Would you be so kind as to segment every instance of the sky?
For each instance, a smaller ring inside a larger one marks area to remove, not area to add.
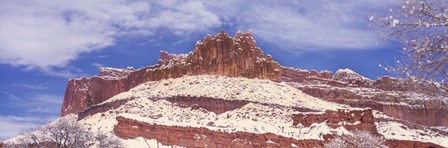
[[[249,0],[245,1],[235,0],[222,1],[216,0],[193,1],[173,0],[77,0],[71,1],[49,0],[1,0],[0,6],[0,141],[16,136],[23,129],[44,124],[58,117],[63,99],[67,82],[70,78],[89,77],[99,74],[98,68],[103,66],[121,68],[131,67],[138,68],[155,64],[158,59],[160,50],[165,50],[175,54],[187,53],[193,49],[196,42],[208,34],[215,34],[223,30],[234,36],[238,29],[245,32],[252,30],[257,44],[265,53],[270,54],[283,66],[298,68],[335,71],[342,68],[349,68],[371,79],[390,74],[378,65],[387,65],[399,58],[402,45],[394,41],[386,40],[373,28],[369,27],[369,16],[385,16],[390,9],[400,6],[400,0],[318,0],[308,1],[287,0],[278,2],[265,0]]]

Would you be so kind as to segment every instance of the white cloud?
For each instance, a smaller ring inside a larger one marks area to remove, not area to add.
[[[275,44],[286,50],[292,51],[311,50],[354,50],[374,48],[379,39],[375,31],[367,27],[368,25],[368,16],[373,14],[376,10],[379,11],[395,5],[401,1],[378,1],[372,0],[352,1],[344,0],[340,1],[328,0],[304,1],[261,1],[251,1],[247,2],[235,1],[230,2],[234,4],[222,4],[221,2],[211,1],[208,4],[217,9],[220,14],[224,14],[224,18],[233,19],[240,23],[235,25],[245,29],[252,29],[256,37],[259,37],[264,40]],[[245,7],[238,7],[238,5],[243,6]]]
[[[90,52],[114,45],[116,38],[125,35],[150,35],[155,33],[160,28],[167,29],[177,34],[200,30],[205,30],[211,27],[217,26],[221,23],[218,16],[207,10],[201,2],[195,1],[137,1],[115,0],[89,0],[67,1],[52,0],[30,1],[5,0],[0,3],[0,51],[0,63],[4,63],[21,66],[25,66],[29,69],[41,69],[45,72],[53,75],[67,77],[71,76],[71,71],[57,70],[55,68],[65,67],[72,61],[78,58],[78,54]]]
[[[32,97],[20,97],[14,94],[7,92],[2,92],[8,97],[5,99],[9,99],[3,104],[0,104],[0,107],[5,108],[10,108],[20,110],[24,110],[28,112],[33,112],[46,113],[54,115],[59,115],[60,111],[60,108],[62,104],[63,96],[50,94],[33,94]]]
[[[65,68],[69,63],[77,58],[82,53],[97,51],[116,44],[116,39],[127,35],[138,36],[160,36],[158,30],[162,30],[179,35],[222,27],[222,25],[246,29],[252,28],[256,37],[265,41],[271,42],[286,50],[292,51],[303,50],[341,50],[366,49],[375,47],[378,40],[376,33],[367,27],[368,17],[377,10],[383,11],[401,1],[383,1],[379,2],[374,0],[352,1],[345,0],[339,1],[328,0],[306,1],[270,1],[266,0],[248,1],[231,0],[225,1],[210,0],[204,1],[166,0],[145,1],[121,0],[85,0],[69,1],[51,0],[29,1],[5,0],[0,2],[0,63],[23,66],[27,69],[40,69],[48,74],[56,76],[73,77],[73,70]]]
[[[27,110],[27,112],[38,113],[54,113],[54,110],[52,110],[48,108],[36,107],[38,108],[34,108]]]
[[[104,67],[104,65],[103,64],[94,62],[95,63],[91,63],[91,66],[98,67],[96,68]]]
[[[47,89],[49,88],[43,85],[26,84],[11,84],[11,86],[17,87],[28,88],[26,89],[41,90]]]
[[[34,127],[45,124],[46,123],[57,118],[57,116],[17,116],[9,115],[5,116],[0,114],[0,132],[0,140],[5,140],[12,137],[16,136],[21,132],[26,129]]]
[[[31,97],[25,99],[15,95],[7,92],[3,92],[9,100],[4,103],[6,104],[0,104],[1,109],[5,109],[24,110],[20,116],[14,115],[5,115],[4,113],[0,113],[0,140],[4,140],[18,135],[22,130],[33,127],[45,124],[52,120],[56,119],[59,115],[60,109],[62,102],[63,96],[48,94],[35,94]]]

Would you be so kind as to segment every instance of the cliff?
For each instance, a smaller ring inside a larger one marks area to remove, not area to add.
[[[82,111],[93,105],[100,103],[117,94],[128,90],[144,82],[150,81],[154,81],[171,78],[177,78],[186,75],[216,75],[232,77],[240,77],[266,79],[277,81],[281,81],[281,66],[269,55],[265,55],[261,49],[257,47],[251,32],[244,33],[238,32],[235,37],[231,38],[226,32],[221,32],[212,38],[209,34],[202,42],[197,42],[194,50],[188,54],[178,55],[171,55],[164,51],[160,51],[160,59],[156,65],[142,68],[137,70],[130,69],[124,70],[109,68],[100,68],[100,75],[90,78],[73,79],[68,82],[63,104],[61,110],[61,117],[71,113],[77,113]]]

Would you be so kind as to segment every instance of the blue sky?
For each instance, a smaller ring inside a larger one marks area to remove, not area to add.
[[[233,36],[237,30],[252,30],[258,46],[271,55],[282,65],[297,68],[335,71],[341,68],[349,68],[371,79],[389,74],[377,65],[391,64],[400,54],[401,45],[392,41],[383,40],[374,29],[368,27],[370,15],[383,16],[391,8],[397,7],[401,1],[377,0],[345,0],[287,1],[275,2],[263,0],[241,1],[237,0],[221,1],[214,0],[202,1],[187,1],[171,0],[149,1],[105,0],[82,0],[69,2],[56,0],[29,1],[3,0],[0,4],[0,52],[0,140],[15,136],[23,128],[44,124],[58,116],[68,79],[96,75],[100,66],[123,68],[130,66],[137,68],[157,63],[160,50],[166,50],[172,53],[186,53],[194,48],[195,42],[208,34],[217,34],[223,29]]]

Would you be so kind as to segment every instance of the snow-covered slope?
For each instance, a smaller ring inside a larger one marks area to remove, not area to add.
[[[110,105],[116,102],[125,101],[125,103],[115,107],[111,107],[105,111],[96,112],[80,118],[79,122],[92,132],[105,132],[115,137],[114,127],[118,124],[117,117],[123,117],[148,124],[187,128],[204,128],[216,132],[230,133],[240,132],[258,134],[267,134],[271,133],[279,136],[299,140],[325,140],[324,135],[336,135],[347,134],[351,132],[344,126],[329,125],[329,119],[321,122],[317,120],[310,125],[294,124],[293,117],[298,114],[309,115],[324,115],[330,110],[336,111],[341,110],[349,111],[354,110],[363,110],[363,108],[354,108],[349,106],[326,101],[306,94],[289,83],[266,80],[242,78],[234,78],[219,76],[201,75],[197,76],[185,76],[180,78],[149,82],[143,83],[126,92],[121,93],[104,102],[91,107],[92,108]],[[387,139],[429,142],[448,147],[448,135],[437,132],[441,130],[414,129],[378,111],[374,111],[375,118],[382,119],[375,122],[378,133]],[[218,114],[212,111],[196,106],[186,106],[166,98],[184,96],[201,98],[216,99],[223,101],[247,101],[242,106]],[[143,137],[120,139],[126,147],[169,147],[154,139],[147,139]],[[359,126],[360,122],[348,122],[344,120],[337,125]],[[267,139],[266,144],[277,144],[275,140]],[[61,118],[76,118],[76,115],[72,114]],[[132,128],[142,128],[139,126],[132,126]],[[6,142],[14,142],[13,138]],[[298,107],[305,110],[297,110]]]
[[[329,134],[346,134],[350,132],[343,127],[333,128],[329,127],[326,122],[314,123],[310,126],[306,127],[300,124],[296,126],[292,125],[292,115],[301,113],[306,114],[310,112],[302,112],[294,110],[293,107],[297,107],[314,109],[322,113],[326,110],[335,110],[339,109],[354,110],[360,108],[353,108],[335,103],[325,101],[305,94],[287,84],[274,82],[268,80],[264,80],[241,78],[233,78],[203,75],[201,76],[187,76],[175,79],[171,79],[144,83],[128,91],[115,96],[100,105],[120,100],[129,100],[127,103],[115,109],[92,115],[79,121],[94,131],[101,130],[108,131],[112,131],[117,122],[115,118],[119,116],[157,125],[177,126],[184,127],[203,127],[215,131],[220,131],[230,133],[239,131],[259,134],[268,133],[273,133],[277,135],[298,139],[311,139],[324,140],[322,135]],[[384,135],[386,139],[407,140],[413,140],[433,143],[448,147],[447,136],[427,131],[415,130],[393,121],[387,122],[379,121],[374,124],[376,124],[380,135]],[[203,109],[194,109],[187,107],[183,107],[169,101],[162,99],[174,96],[186,96],[209,97],[227,100],[247,100],[254,103],[249,103],[240,108],[219,114]],[[382,114],[381,118],[393,119]],[[281,107],[270,105],[269,104],[281,105]],[[126,140],[128,144],[133,142]]]
[[[334,129],[330,128],[324,123],[316,123],[309,127],[305,127],[301,125],[296,126],[292,126],[292,115],[300,113],[299,111],[294,111],[293,107],[297,107],[313,109],[322,112],[326,110],[351,109],[347,106],[329,102],[307,95],[287,84],[274,82],[267,80],[240,78],[234,78],[203,75],[201,76],[187,76],[179,78],[152,82],[146,82],[126,92],[121,93],[102,103],[97,105],[98,106],[120,100],[130,99],[130,101],[116,109],[86,117],[80,121],[94,131],[100,130],[111,131],[116,123],[115,117],[119,116],[159,125],[190,127],[205,127],[215,131],[234,132],[238,131],[254,133],[272,133],[297,139],[315,139],[322,140],[322,134],[343,133],[349,133],[346,129],[342,128]],[[175,104],[159,98],[173,97],[171,96],[203,96],[228,100],[245,100],[254,102],[237,109],[223,113],[218,115],[212,112],[203,109],[195,110],[179,106]],[[261,104],[272,104],[281,105],[282,107],[271,106]]]
[[[121,93],[102,103],[98,104],[99,105],[123,99],[134,98],[164,98],[174,96],[184,96],[209,97],[227,100],[243,100],[261,103],[274,104],[290,107],[300,107],[324,111],[327,110],[348,109],[348,106],[330,102],[319,99],[306,94],[286,83],[279,83],[268,80],[241,78],[234,78],[219,76],[214,76],[202,75],[200,76],[185,76],[180,78],[157,81],[152,81],[141,84],[127,92]]]

